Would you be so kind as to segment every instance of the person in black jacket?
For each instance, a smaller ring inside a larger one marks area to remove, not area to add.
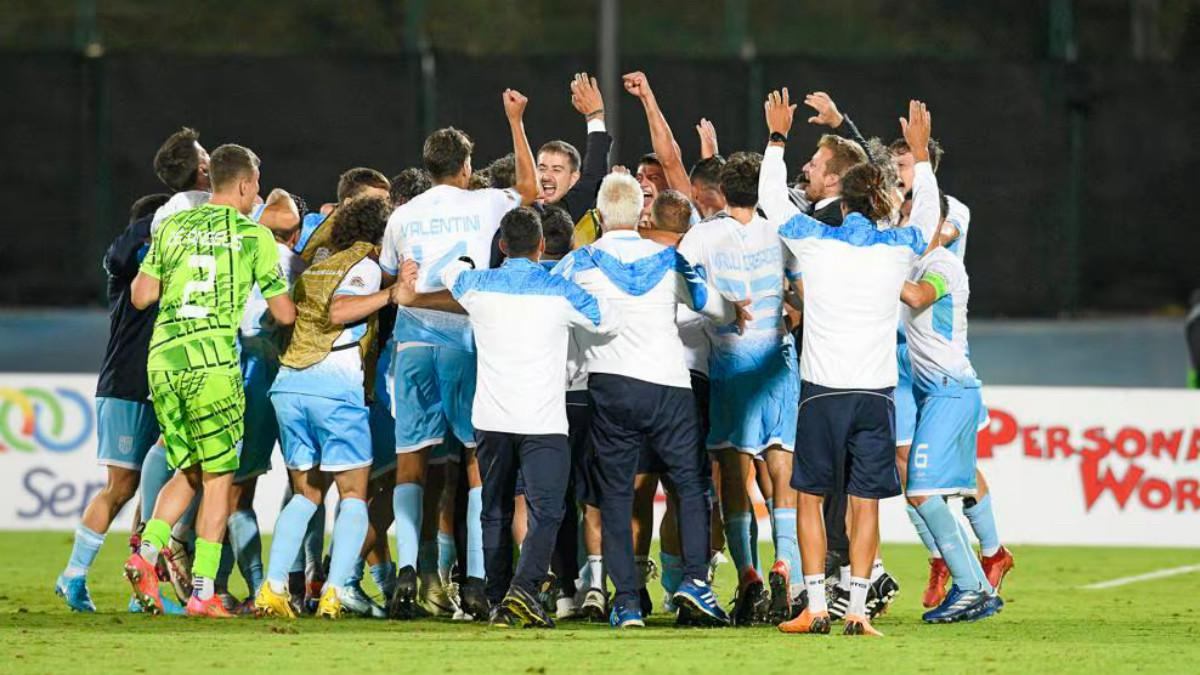
[[[86,583],[86,575],[102,544],[112,521],[138,489],[144,463],[159,436],[158,424],[150,401],[146,368],[149,345],[157,313],[157,304],[140,311],[130,303],[131,283],[148,248],[153,213],[171,197],[167,194],[153,194],[138,199],[132,207],[130,223],[108,248],[104,260],[110,309],[110,333],[96,391],[98,443],[98,462],[107,467],[107,483],[90,501],[76,530],[71,557],[56,583],[56,592],[73,611],[95,612]],[[148,460],[159,465],[143,483],[143,513],[152,510],[158,490],[170,475],[164,452],[160,450]]]
[[[539,202],[543,204],[556,204],[565,209],[576,222],[594,207],[597,193],[601,182],[608,172],[608,156],[613,140],[606,130],[604,102],[596,80],[585,73],[578,73],[571,84],[572,104],[585,119],[588,131],[587,144],[582,159],[574,146],[562,140],[553,140],[542,145],[537,154],[537,167],[541,191]]]

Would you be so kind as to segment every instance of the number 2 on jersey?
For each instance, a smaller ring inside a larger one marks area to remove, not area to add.
[[[418,245],[413,246],[413,259],[421,266],[424,273],[424,285],[428,288],[441,288],[440,274],[445,266],[449,263],[468,254],[467,243],[460,241],[448,252],[426,269],[424,267],[425,263],[422,246]]]
[[[185,285],[182,297],[182,304],[179,311],[180,316],[186,318],[206,318],[210,312],[210,308],[192,301],[191,296],[198,293],[211,293],[215,290],[216,261],[213,255],[190,255],[188,263],[190,268],[193,268],[193,275],[201,278],[190,281]]]

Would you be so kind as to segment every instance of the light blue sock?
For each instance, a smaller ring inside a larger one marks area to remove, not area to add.
[[[436,538],[438,553],[438,572],[442,579],[449,579],[452,570],[454,565],[457,561],[457,549],[455,540],[453,535],[439,531]]]
[[[323,501],[317,508],[309,522],[303,539],[304,571],[307,579],[318,578],[322,563],[326,518],[326,508]]]
[[[156,443],[148,452],[143,464],[139,481],[139,487],[141,495],[141,510],[142,522],[148,522],[153,516],[153,512],[157,497],[162,488],[174,473],[167,464],[165,447]]]
[[[334,538],[331,548],[331,558],[328,582],[335,587],[345,587],[351,581],[368,528],[368,519],[367,506],[365,500],[354,498],[345,498],[341,500],[334,526]]]
[[[482,513],[482,487],[469,488],[468,494],[466,527],[467,539],[467,576],[481,579],[485,578],[485,567],[483,553],[483,541],[481,517]]]
[[[221,546],[221,555],[217,575],[214,581],[216,588],[228,592],[228,582],[235,564],[235,558],[232,547],[227,536]]]
[[[278,589],[286,586],[288,574],[301,551],[302,544],[309,524],[317,510],[317,505],[301,495],[293,495],[278,517],[275,527],[268,560],[267,579]],[[305,589],[290,589],[302,594]]]
[[[758,542],[752,541],[752,523],[754,519],[752,512],[739,512],[730,514],[725,518],[725,525],[727,544],[736,569],[739,580],[744,571],[755,565],[751,548],[756,548]]]
[[[776,559],[785,560],[789,567],[789,587],[795,587],[796,591],[792,595],[796,595],[803,586],[803,575],[800,551],[798,543],[796,524],[798,511],[794,508],[777,508],[772,512],[776,538]]]
[[[991,587],[985,577],[980,564],[946,502],[941,497],[931,497],[916,508],[929,528],[951,573],[954,583],[964,590],[984,590],[991,592]]]
[[[418,549],[417,571],[421,574],[431,574],[437,572],[438,558],[438,543],[437,539],[421,540]]]
[[[234,511],[227,522],[228,538],[240,571],[252,596],[256,594],[263,580],[263,571],[261,538],[255,512],[248,509]]]
[[[972,506],[962,510],[970,523],[973,530],[980,543],[981,553],[986,557],[993,555],[1000,549],[1000,542],[992,507],[991,492],[978,501]]]
[[[400,569],[407,567],[416,567],[420,527],[422,519],[423,499],[423,486],[416,483],[404,483],[396,486],[393,493],[393,500],[397,554],[396,566]]]
[[[668,595],[673,595],[681,584],[683,576],[683,569],[681,557],[675,555],[660,551],[661,573],[661,584]]]
[[[68,578],[86,575],[105,540],[105,534],[94,532],[82,524],[76,527],[73,547],[69,561],[63,575]]]
[[[386,598],[390,599],[396,582],[396,567],[393,562],[389,561],[371,566],[370,571],[372,577],[376,585]]]
[[[941,557],[936,541],[918,510],[910,504],[906,504],[906,512],[920,539],[932,557],[937,558]]]

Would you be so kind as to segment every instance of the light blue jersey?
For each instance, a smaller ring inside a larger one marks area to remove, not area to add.
[[[755,454],[774,444],[790,450],[794,444],[799,384],[794,346],[783,320],[784,278],[798,278],[798,272],[781,241],[776,228],[756,215],[745,225],[727,215],[706,220],[694,226],[678,245],[681,253],[726,298],[732,301],[748,300],[751,317],[741,335],[731,326],[713,327],[711,337],[710,373],[712,408],[708,446],[713,449],[731,447]]]

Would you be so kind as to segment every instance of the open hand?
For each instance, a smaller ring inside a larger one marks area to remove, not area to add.
[[[794,113],[797,106],[790,103],[789,91],[785,86],[783,89],[770,92],[765,103],[766,122],[769,131],[773,133],[788,134],[793,123]]]

